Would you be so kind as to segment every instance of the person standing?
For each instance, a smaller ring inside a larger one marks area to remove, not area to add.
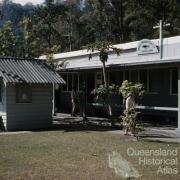
[[[74,87],[73,86],[71,93],[71,101],[72,105],[71,110],[71,116],[75,116],[75,111],[77,107],[76,108],[77,104],[77,93]]]
[[[130,93],[128,93],[126,98],[125,105],[125,110],[127,111],[124,111],[128,114],[131,113],[131,109],[132,111],[135,107],[135,103],[133,95]],[[127,123],[124,128],[124,135],[130,135],[128,134],[129,130],[128,123]]]
[[[131,110],[135,108],[135,104],[133,95],[130,93],[128,93],[126,99],[125,106],[127,111]]]

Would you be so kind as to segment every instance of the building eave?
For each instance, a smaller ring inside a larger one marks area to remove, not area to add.
[[[178,64],[179,66],[180,64],[180,58],[175,58],[173,59],[161,59],[161,60],[159,59],[151,61],[143,62],[136,62],[116,64],[110,64],[106,65],[107,70],[108,69],[115,68],[135,67],[140,66],[147,66],[154,65],[152,66],[163,65],[173,65],[173,66]],[[76,67],[61,69],[57,71],[60,72],[67,72],[76,71],[93,70],[97,70],[102,68],[102,66],[87,66],[85,67]]]

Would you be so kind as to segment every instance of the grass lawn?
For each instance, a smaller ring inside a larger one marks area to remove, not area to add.
[[[157,174],[158,165],[139,165],[139,156],[129,156],[127,151],[130,147],[137,150],[160,149],[160,148],[165,150],[179,148],[179,144],[174,144],[155,142],[149,142],[141,139],[139,142],[134,141],[130,138],[125,137],[117,134],[113,134],[103,131],[66,131],[60,130],[58,131],[35,132],[27,134],[23,134],[0,136],[0,180],[15,179],[34,179],[38,180],[43,179],[58,179],[62,180],[66,179],[77,180],[84,180],[95,179],[99,180],[124,179],[115,173],[114,169],[109,168],[108,157],[113,151],[119,153],[131,164],[137,169],[142,176],[140,179],[152,180],[157,179],[169,180],[170,179],[180,179],[180,174],[172,175],[174,174],[169,175]],[[173,166],[180,172],[180,163]],[[166,158],[172,159],[172,156],[167,156]],[[178,157],[179,159],[179,152]]]

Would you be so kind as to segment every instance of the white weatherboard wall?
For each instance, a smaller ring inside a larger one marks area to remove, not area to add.
[[[25,130],[32,129],[47,128],[51,126],[52,122],[52,101],[53,93],[52,84],[44,85],[46,84],[39,84],[31,85],[32,87],[32,102],[30,103],[16,103],[16,88],[15,84],[9,84],[8,82],[7,87],[7,92],[6,90],[7,98],[7,130]]]

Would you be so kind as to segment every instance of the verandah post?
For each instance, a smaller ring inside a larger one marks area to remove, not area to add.
[[[180,131],[180,67],[178,67],[178,119],[177,117],[178,121],[178,126],[177,130]]]

